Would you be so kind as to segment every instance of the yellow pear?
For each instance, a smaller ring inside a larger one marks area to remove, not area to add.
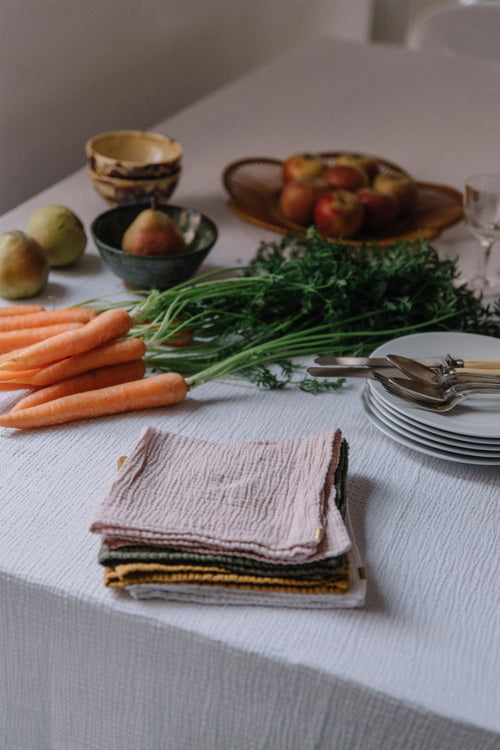
[[[172,219],[166,214],[156,209],[152,203],[152,207],[144,210],[137,216],[124,233],[122,240],[122,250],[131,254],[149,256],[159,256],[178,255],[184,253],[186,249],[186,244],[183,236]]]
[[[49,263],[45,252],[35,240],[20,230],[11,230],[0,235],[0,296],[9,299],[20,299],[34,296],[41,292],[45,285],[49,274]]]
[[[69,208],[59,205],[46,205],[34,212],[28,222],[26,233],[32,237],[40,244],[47,254],[50,267],[61,267],[73,264],[83,253],[87,243],[87,239],[83,225],[79,218]]]

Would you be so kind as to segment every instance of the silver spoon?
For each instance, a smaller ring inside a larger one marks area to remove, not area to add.
[[[486,383],[456,383],[440,387],[432,385],[427,385],[423,383],[395,377],[389,377],[387,380],[408,392],[417,396],[434,401],[441,401],[456,393],[466,393],[471,395],[479,393],[494,394],[500,394],[500,382],[496,384]]]
[[[435,402],[422,399],[410,394],[394,384],[388,383],[380,382],[387,392],[418,408],[436,413],[441,413],[448,412],[466,398],[463,394],[455,395],[448,400]]]
[[[461,403],[471,395],[477,394],[478,390],[458,390],[450,389],[445,396],[438,396],[413,390],[396,382],[392,379],[386,377],[379,372],[376,372],[375,377],[381,384],[387,392],[407,402],[427,410],[437,412],[444,412],[449,411],[457,405]],[[500,394],[500,387],[493,386],[494,390],[486,392],[496,393]]]
[[[387,359],[402,372],[409,377],[430,385],[441,386],[444,384],[451,384],[455,382],[474,382],[500,384],[500,375],[470,372],[464,373],[449,369],[440,372],[419,362],[401,355],[396,355],[388,354]]]
[[[441,374],[435,370],[426,366],[419,362],[400,355],[393,355],[389,354],[386,358],[402,372],[409,377],[423,382],[438,385],[442,383],[442,381],[449,376]]]

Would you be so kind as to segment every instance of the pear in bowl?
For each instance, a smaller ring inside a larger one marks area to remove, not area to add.
[[[133,221],[124,233],[122,240],[122,250],[133,255],[152,256],[180,255],[186,251],[186,243],[183,235],[171,217],[161,211],[157,211],[153,202],[151,207],[141,212]]]
[[[184,241],[184,252],[164,255],[128,252],[123,249],[124,236],[140,215],[151,208],[146,203],[137,203],[114,208],[96,217],[91,226],[92,238],[103,260],[114,274],[125,281],[128,286],[143,291],[154,289],[163,290],[189,279],[195,274],[208,255],[217,240],[218,232],[216,225],[211,219],[196,209],[170,205],[157,205],[154,210],[167,215]],[[146,224],[151,227],[151,216]],[[139,247],[136,240],[135,250]],[[173,235],[169,233],[170,241]]]

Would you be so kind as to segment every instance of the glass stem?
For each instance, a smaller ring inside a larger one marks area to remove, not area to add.
[[[476,278],[481,280],[485,285],[487,278],[487,273],[492,247],[495,242],[488,240],[481,240],[481,246],[483,251],[480,255],[478,259],[477,269],[476,274]]]

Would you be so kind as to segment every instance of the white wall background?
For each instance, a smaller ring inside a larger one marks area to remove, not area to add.
[[[84,164],[83,143],[94,133],[113,128],[145,128],[255,66],[320,33],[331,33],[354,39],[366,39],[370,32],[369,0],[0,0],[0,214]]]
[[[360,41],[403,42],[408,22],[423,2],[426,6],[438,0],[0,0],[0,214],[84,165],[84,143],[93,133],[116,128],[147,128],[201,96],[319,33]]]

